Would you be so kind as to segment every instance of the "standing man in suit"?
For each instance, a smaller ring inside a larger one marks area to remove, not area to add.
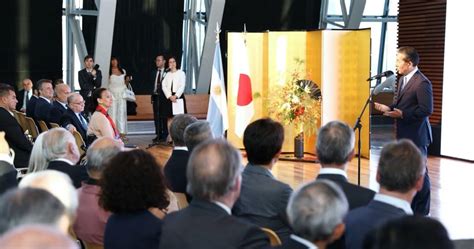
[[[343,220],[348,210],[348,204],[344,194],[336,184],[327,180],[318,180],[304,185],[293,194],[290,199],[287,210],[289,221],[294,231],[289,240],[280,247],[283,249],[326,249],[328,244],[337,239],[344,233],[344,228]]]
[[[85,103],[83,98],[80,94],[76,93],[72,93],[72,94],[68,96],[67,100],[68,104],[68,108],[65,113],[61,116],[60,121],[60,125],[65,128],[72,132],[73,130],[78,131],[83,139],[86,143],[88,142],[87,137],[87,129],[88,123],[87,119],[83,115]]]
[[[94,58],[90,55],[86,55],[84,59],[85,68],[79,71],[78,74],[79,84],[81,89],[79,91],[85,101],[86,101],[85,105],[87,112],[90,108],[89,107],[92,103],[92,92],[97,88],[101,88],[102,77],[101,70],[98,69],[100,65],[94,65]]]
[[[345,240],[347,249],[359,249],[363,248],[363,243],[366,236],[374,230],[390,220],[404,216],[413,214],[410,204],[417,191],[421,189],[425,172],[425,167],[422,155],[417,147],[410,140],[402,139],[401,140],[385,145],[381,152],[378,166],[376,179],[380,185],[379,191],[368,205],[350,211],[345,220],[346,226]]]
[[[30,141],[26,137],[23,132],[21,126],[15,118],[13,112],[15,109],[17,102],[16,95],[13,87],[7,84],[0,83],[0,131],[5,132],[5,138],[9,145],[15,152],[14,163],[15,168],[27,168],[32,148],[33,147]]]
[[[282,241],[287,241],[291,233],[291,229],[286,216],[286,209],[289,198],[293,190],[289,185],[279,181],[275,178],[271,172],[272,168],[278,160],[284,139],[284,128],[280,123],[276,122],[269,118],[256,120],[247,126],[244,133],[243,142],[249,162],[242,173],[242,186],[240,196],[233,208],[234,215],[242,219],[261,227],[269,228],[276,232]]]
[[[241,178],[241,154],[231,145],[227,141],[218,139],[206,141],[194,149],[189,161],[187,174],[188,180],[187,191],[194,197],[188,208],[166,215],[163,221],[160,248],[175,249],[184,249],[191,248],[195,249],[214,248],[224,249],[229,248],[264,248],[269,246],[269,241],[265,234],[256,226],[243,221],[231,215],[231,209],[240,194]]]
[[[411,47],[403,47],[398,49],[396,65],[398,73],[402,76],[398,83],[397,90],[397,96],[391,106],[375,103],[375,108],[380,111],[385,115],[396,119],[397,129],[397,139],[410,139],[420,150],[426,161],[428,146],[432,141],[431,127],[429,121],[429,117],[433,111],[433,102],[432,85],[430,81],[418,68],[419,56],[416,50]],[[417,194],[413,200],[412,207],[416,214],[428,215],[430,210],[430,180],[427,168],[426,170],[423,187]]]
[[[184,141],[184,131],[187,126],[197,121],[196,117],[186,114],[181,114],[175,116],[172,121],[170,127],[170,131],[174,146],[171,156],[167,162],[164,167],[164,173],[168,183],[168,187],[172,192],[186,193],[187,180],[186,177],[186,172],[189,156],[190,155]],[[187,195],[188,201],[191,198]]]
[[[50,126],[49,124],[51,116],[51,112],[53,108],[52,101],[54,92],[51,80],[45,79],[46,80],[42,80],[38,81],[39,83],[37,87],[39,92],[39,97],[36,102],[35,110],[34,115],[34,119],[37,121],[41,120],[46,122],[47,125]]]
[[[53,102],[53,107],[51,111],[50,118],[49,122],[52,122],[58,124],[60,123],[61,116],[65,113],[66,113],[67,107],[67,99],[70,93],[71,93],[70,88],[67,84],[62,83],[55,86],[54,91],[55,95],[55,99]]]
[[[54,128],[47,131],[43,138],[43,148],[46,159],[49,163],[47,169],[60,171],[68,175],[71,179],[75,188],[81,187],[81,182],[87,179],[88,177],[85,166],[80,165],[76,165],[80,158],[79,150],[72,134],[64,128]]]
[[[159,112],[159,107],[160,103],[165,103],[163,102],[167,100],[163,92],[162,87],[162,82],[167,72],[165,67],[166,61],[163,55],[157,55],[155,60],[156,69],[152,73],[153,91],[151,97],[151,101],[153,105],[154,120],[156,136],[153,140],[154,143],[165,142],[168,135],[167,122],[167,117],[160,117]]]
[[[28,103],[30,99],[33,95],[33,84],[31,80],[32,79],[27,78],[22,81],[23,88],[22,90],[18,92],[17,96],[18,102],[16,106],[16,109],[17,111],[26,112],[26,110]]]

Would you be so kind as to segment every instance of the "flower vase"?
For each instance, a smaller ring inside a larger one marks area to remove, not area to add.
[[[303,158],[304,156],[304,134],[305,133],[301,132],[294,138],[294,156],[299,159]]]

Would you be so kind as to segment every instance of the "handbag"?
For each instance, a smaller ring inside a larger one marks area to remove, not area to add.
[[[123,98],[127,101],[131,102],[135,102],[136,101],[136,97],[130,84],[126,87],[128,88],[123,92]]]

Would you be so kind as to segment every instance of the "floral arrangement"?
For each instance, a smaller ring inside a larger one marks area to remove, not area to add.
[[[292,124],[299,133],[313,134],[316,130],[316,124],[320,117],[321,111],[321,91],[317,84],[310,80],[305,79],[302,70],[304,66],[304,61],[300,59],[295,59],[296,66],[294,71],[290,73],[290,78],[283,86],[275,88],[269,100],[269,114],[287,125]]]

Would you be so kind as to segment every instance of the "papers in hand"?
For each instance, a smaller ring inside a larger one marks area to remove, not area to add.
[[[172,111],[173,115],[184,114],[184,103],[183,99],[176,99],[176,102],[172,102]]]

